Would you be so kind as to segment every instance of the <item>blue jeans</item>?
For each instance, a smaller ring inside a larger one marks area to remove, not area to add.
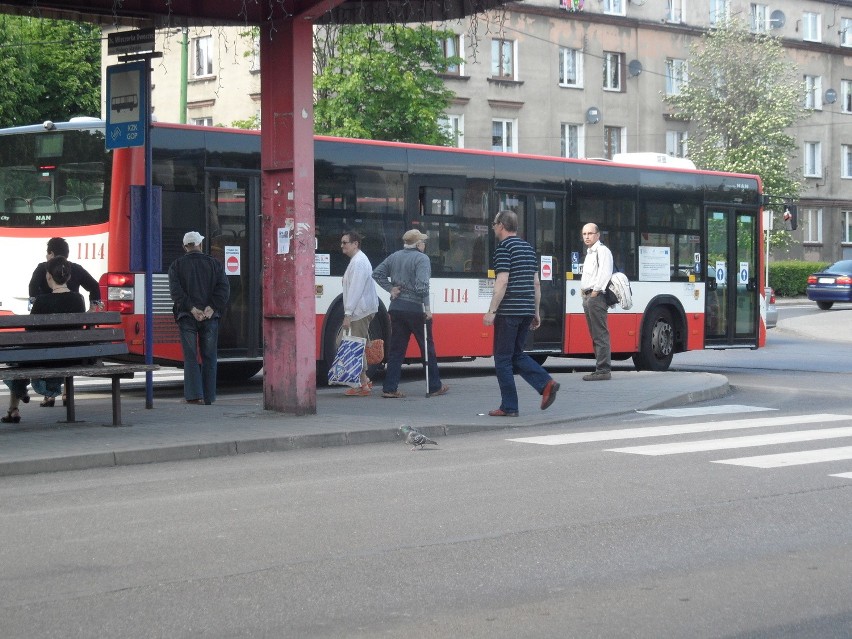
[[[518,395],[513,374],[518,374],[540,394],[552,377],[523,350],[533,317],[527,316],[498,315],[494,322],[494,355],[496,374],[501,394],[501,409],[507,412],[518,412]]]
[[[199,322],[192,317],[181,317],[178,322],[184,359],[184,392],[186,400],[192,400],[203,399],[206,404],[212,404],[216,398],[217,354],[219,319],[215,318]],[[201,364],[198,363],[200,353]]]
[[[50,398],[56,397],[62,394],[63,378],[47,378],[45,379],[33,379],[31,381],[34,391],[38,394]],[[25,379],[17,379],[15,380],[4,380],[4,382],[12,394],[20,398],[24,397],[27,393],[27,388],[31,380]]]
[[[397,392],[401,373],[401,368],[410,337],[412,333],[423,354],[424,352],[424,315],[420,312],[403,312],[393,311],[391,315],[391,330],[390,343],[388,349],[386,370],[383,385],[383,392]],[[426,322],[428,334],[428,369],[429,385],[428,392],[432,393],[441,389],[442,385],[437,364],[432,331],[432,320]]]

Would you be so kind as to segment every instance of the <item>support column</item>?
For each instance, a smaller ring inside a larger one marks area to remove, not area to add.
[[[316,413],[316,353],[314,252],[315,243],[313,110],[312,75],[312,20],[291,18],[264,23],[261,27],[260,44],[262,102],[261,106],[263,339],[264,343],[264,405],[266,409],[300,415]]]

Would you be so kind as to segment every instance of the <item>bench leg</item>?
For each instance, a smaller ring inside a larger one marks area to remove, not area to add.
[[[66,423],[75,423],[75,416],[74,391],[74,385],[73,376],[65,377],[66,403]]]
[[[120,378],[116,376],[111,377],[112,395],[112,413],[113,417],[112,426],[121,426],[121,406],[120,383]]]

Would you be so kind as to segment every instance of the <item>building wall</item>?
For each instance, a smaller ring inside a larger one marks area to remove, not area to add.
[[[443,77],[457,97],[446,113],[463,118],[460,146],[479,149],[493,149],[494,121],[507,121],[516,137],[514,152],[556,156],[563,154],[561,130],[563,124],[578,126],[581,157],[606,157],[613,149],[607,146],[607,133],[619,132],[620,151],[667,151],[667,132],[688,132],[690,125],[672,121],[662,97],[666,89],[666,59],[688,59],[689,47],[711,27],[711,9],[720,5],[717,0],[537,0],[506,5],[502,10],[440,25],[460,34],[465,61],[460,73]],[[781,38],[787,55],[804,81],[805,74],[820,78],[819,104],[791,130],[800,148],[790,165],[801,173],[804,164],[806,143],[819,143],[821,155],[817,176],[802,178],[803,187],[799,201],[800,227],[790,248],[772,251],[772,259],[799,259],[832,261],[852,254],[852,200],[852,106],[845,108],[843,81],[847,79],[852,93],[852,0],[764,0],[766,4],[727,0],[729,14],[749,20],[752,4],[764,5],[766,17],[785,18],[767,23],[770,33]],[[209,117],[214,125],[224,125],[259,114],[259,73],[250,54],[255,42],[245,28],[190,29],[190,40],[210,34],[213,72],[193,79],[194,60],[192,43],[189,57],[188,120]],[[166,55],[154,68],[154,108],[158,120],[178,121],[180,33],[159,33],[158,46]],[[582,84],[575,87],[559,86],[559,47],[582,50]],[[496,37],[512,41],[514,64],[511,77],[495,78],[492,74],[492,42]],[[606,90],[603,85],[605,52],[619,53],[622,64],[619,90]],[[806,14],[817,14],[820,27],[813,33],[806,33]],[[607,13],[606,9],[623,7],[623,15]],[[842,151],[850,154],[844,176]],[[670,5],[680,10],[680,16],[671,16]],[[837,101],[831,102],[827,90],[834,90]],[[819,42],[804,39],[814,35]]]

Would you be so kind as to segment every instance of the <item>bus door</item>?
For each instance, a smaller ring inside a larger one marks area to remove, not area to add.
[[[562,353],[565,315],[565,268],[563,244],[564,198],[563,194],[504,192],[498,192],[498,210],[507,209],[516,212],[519,218],[519,235],[528,241],[535,248],[539,261],[539,277],[541,285],[541,299],[540,304],[541,326],[535,331],[531,331],[526,346],[526,350],[547,353]]]
[[[227,311],[220,320],[219,343],[220,359],[258,357],[262,356],[260,253],[260,176],[256,172],[235,170],[225,171],[207,170],[205,188],[207,215],[207,233],[209,237],[205,242],[211,255],[224,264],[230,287],[230,299]]]
[[[759,254],[758,211],[731,209],[724,207],[707,207],[707,249],[704,262],[706,267],[705,348],[756,347],[758,343],[759,303]]]

